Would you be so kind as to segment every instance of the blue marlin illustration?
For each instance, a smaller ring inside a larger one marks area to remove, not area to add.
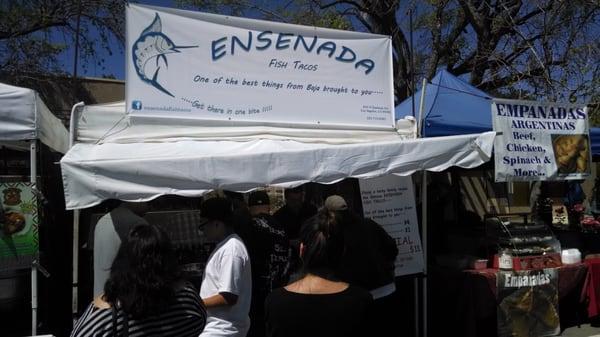
[[[175,96],[157,82],[158,74],[160,69],[159,60],[162,59],[167,68],[168,64],[166,54],[175,53],[180,53],[179,49],[188,48],[196,48],[199,46],[176,46],[173,41],[162,32],[162,27],[161,20],[157,12],[150,26],[143,30],[140,36],[133,45],[132,52],[134,66],[137,74],[141,80],[151,85],[161,91],[173,97]],[[154,58],[156,58],[156,64],[157,68],[151,78],[145,73],[146,64]]]

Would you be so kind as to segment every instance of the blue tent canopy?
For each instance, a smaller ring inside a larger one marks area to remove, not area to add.
[[[423,128],[423,137],[433,137],[479,133],[492,130],[491,109],[491,96],[468,83],[456,77],[445,70],[441,70],[436,75],[426,86],[423,114],[424,121]],[[395,110],[395,118],[399,119],[407,116],[412,116],[412,105],[411,96],[398,105]],[[590,128],[590,136],[593,155],[600,155],[600,128]],[[419,102],[421,95],[421,89],[415,93],[415,117],[418,118]]]

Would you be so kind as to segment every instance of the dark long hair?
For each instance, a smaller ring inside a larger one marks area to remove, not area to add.
[[[159,313],[171,300],[175,290],[175,284],[178,279],[178,265],[168,236],[160,227],[152,225],[138,225],[130,231],[127,240],[123,242],[111,269],[110,276],[104,287],[104,299],[114,307],[118,307],[135,319]]]
[[[324,278],[331,279],[335,279],[334,272],[340,263],[344,249],[344,240],[343,235],[333,213],[322,209],[319,213],[306,221],[303,225],[300,232],[300,240],[304,247],[302,258],[302,269],[303,273],[310,273]]]

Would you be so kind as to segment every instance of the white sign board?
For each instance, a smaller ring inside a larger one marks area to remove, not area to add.
[[[129,4],[127,8],[126,85],[127,110],[132,117],[196,119],[244,124],[271,124],[289,126],[316,127],[330,126],[346,128],[393,129],[394,121],[392,54],[392,40],[387,36],[285,24],[165,8]]]
[[[495,178],[496,182],[517,181],[557,180],[583,179],[590,174],[591,158],[591,151],[587,113],[587,107],[552,103],[544,103],[529,101],[494,99],[492,103],[492,117],[494,131],[500,132],[494,142],[495,160]]]
[[[396,262],[395,275],[399,276],[423,272],[424,263],[415,205],[415,199],[411,177],[404,177],[390,175],[376,178],[359,180],[364,216],[373,220],[380,224],[396,242],[399,250]]]

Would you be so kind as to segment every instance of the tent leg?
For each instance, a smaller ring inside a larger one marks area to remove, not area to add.
[[[422,191],[421,195],[422,199],[422,247],[424,263],[423,269],[422,292],[422,306],[423,326],[422,331],[424,337],[428,336],[428,296],[427,298],[428,290],[427,272],[428,264],[428,251],[427,240],[428,236],[427,215],[427,171],[424,170],[422,180]]]
[[[31,298],[32,314],[31,331],[33,336],[37,335],[37,309],[38,305],[37,304],[38,300],[37,295],[37,287],[38,281],[37,268],[34,264],[31,269],[31,289],[32,293]]]
[[[80,210],[73,210],[73,245],[72,278],[72,306],[73,324],[75,323],[78,312],[78,276],[79,242],[79,230],[80,214]]]
[[[418,131],[417,137],[421,138],[423,136],[424,124],[423,114],[424,104],[425,95],[426,91],[427,79],[423,78],[421,93],[419,111],[417,133]]]
[[[420,322],[419,301],[419,281],[418,277],[414,277],[414,309],[415,319],[414,323],[415,329],[415,337],[420,337]]]
[[[33,336],[37,335],[37,320],[38,298],[38,282],[37,267],[35,263],[32,263],[31,270],[31,308],[32,312],[31,317],[31,331]],[[36,185],[37,181],[37,140],[30,140],[30,181],[34,189],[38,187]]]

